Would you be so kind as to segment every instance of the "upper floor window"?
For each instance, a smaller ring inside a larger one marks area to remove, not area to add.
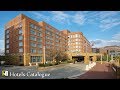
[[[34,28],[34,24],[31,23],[30,26],[32,28]]]
[[[23,36],[21,34],[19,37],[19,40],[23,40]]]
[[[22,29],[20,29],[19,32],[19,34],[22,34]]]
[[[9,39],[8,40],[7,38],[6,43],[9,43]]]
[[[40,33],[36,34],[39,36],[42,36],[42,34]]]
[[[30,39],[34,41],[36,41],[36,38],[33,36],[31,36]]]
[[[9,50],[6,50],[6,53],[9,53]]]
[[[19,27],[22,27],[22,23],[19,23]]]
[[[37,41],[39,42],[42,42],[42,39],[40,38],[39,37]]]
[[[6,45],[6,48],[9,48],[9,45]]]
[[[39,52],[41,55],[42,51],[43,50],[38,50],[38,54]]]
[[[6,30],[6,34],[10,33],[9,32],[9,30]]]
[[[37,45],[39,46],[37,47],[42,48],[42,45],[40,44]]]
[[[9,35],[6,35],[6,38],[9,38]]]
[[[19,42],[19,46],[23,46],[23,42]]]
[[[79,34],[76,34],[76,37],[79,37]]]
[[[40,31],[41,29],[42,28],[38,26],[37,29],[38,30]]]
[[[36,53],[36,49],[31,49],[31,53]]]
[[[31,29],[30,32],[32,34],[36,35],[36,32],[35,31]]]
[[[19,48],[19,52],[23,52],[23,48]]]
[[[32,48],[33,47],[36,47],[36,44],[35,43],[31,43]]]

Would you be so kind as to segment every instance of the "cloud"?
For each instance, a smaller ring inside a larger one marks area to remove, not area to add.
[[[30,11],[28,12],[32,14],[36,17],[35,18],[39,19],[43,19],[45,21],[50,21],[50,17],[42,14],[38,12],[34,11]]]
[[[81,26],[81,25],[88,24],[95,24],[99,26],[97,27],[101,29],[100,30],[104,32],[104,31],[109,30],[116,26],[120,25],[120,17],[118,16],[120,13],[120,12],[116,11],[74,11],[74,14],[73,11],[49,11],[47,12],[48,16],[42,13],[42,11],[40,12],[32,11],[28,11],[31,13],[38,19],[41,19],[45,21],[51,21],[55,22],[59,24],[72,25],[72,23],[75,23]]]
[[[119,15],[119,12],[115,11],[106,11],[104,12],[100,12],[99,15],[99,19],[100,23],[99,28],[100,26],[102,32],[103,31],[109,30],[116,26],[120,25],[120,17],[116,16]]]
[[[112,38],[116,40],[119,40],[120,42],[120,32],[116,34],[114,34]]]
[[[1,28],[0,31],[0,40],[3,40],[4,38],[4,28]]]
[[[0,40],[0,49],[3,50],[4,50],[4,40]]]
[[[83,13],[79,12],[80,13],[76,13],[73,17],[73,22],[79,24],[79,25],[83,25],[85,21],[85,17]]]
[[[99,17],[100,19],[104,19],[109,17],[113,17],[119,13],[115,11],[101,11],[103,12],[99,12]]]
[[[51,14],[53,14],[53,18],[52,19],[53,21],[58,22],[62,24],[66,24],[70,25],[71,23],[75,23],[79,25],[83,25],[85,22],[85,17],[83,13],[89,13],[86,11],[87,12],[83,12],[79,11],[81,12],[78,11],[71,15],[71,14],[66,13],[62,11],[52,11]],[[68,10],[68,12],[69,12],[69,11]]]
[[[70,15],[65,13],[62,11],[51,11],[52,16],[53,14],[52,20],[59,23],[64,24],[70,24],[70,20],[71,16]]]
[[[108,46],[114,46],[115,45],[120,46],[120,41],[116,40],[107,40],[98,39],[94,40],[89,41],[93,43],[94,43],[93,49],[94,48],[98,48]]]

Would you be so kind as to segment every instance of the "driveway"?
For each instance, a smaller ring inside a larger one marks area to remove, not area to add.
[[[34,66],[21,66],[5,67],[0,67],[2,69],[3,71],[3,69],[8,71],[9,72],[9,76],[3,77],[0,75],[0,79],[62,79],[66,78],[80,75],[86,72],[85,69],[85,64],[81,63],[72,64],[68,63],[70,64],[62,64],[50,67],[46,69],[39,69],[39,70]]]

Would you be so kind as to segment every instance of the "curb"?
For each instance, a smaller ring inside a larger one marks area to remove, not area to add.
[[[88,71],[83,72],[83,73],[71,76],[68,77],[68,79],[75,79],[79,76],[86,73]]]

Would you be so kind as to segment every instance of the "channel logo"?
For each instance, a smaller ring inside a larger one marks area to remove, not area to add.
[[[8,76],[8,71],[4,70],[2,70],[2,76],[4,77]]]

